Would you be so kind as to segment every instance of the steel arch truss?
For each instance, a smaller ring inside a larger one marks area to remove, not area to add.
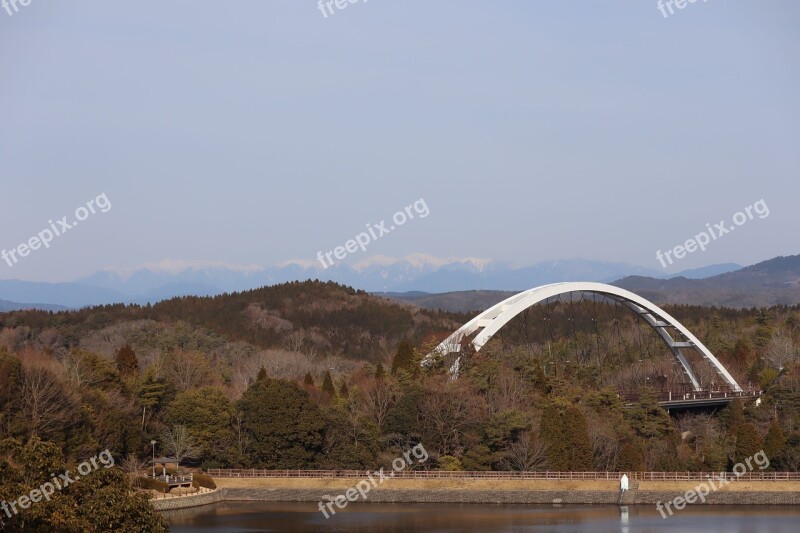
[[[436,355],[444,355],[461,352],[461,341],[478,332],[470,343],[477,352],[510,320],[533,305],[560,295],[576,292],[585,292],[600,295],[624,305],[645,320],[660,336],[682,367],[696,391],[703,390],[683,351],[690,348],[696,349],[734,391],[741,392],[741,387],[713,354],[683,325],[655,304],[629,291],[610,285],[591,282],[564,282],[540,286],[517,294],[491,307],[465,324],[441,343],[423,359],[422,365],[430,365]],[[681,333],[687,341],[675,340],[667,329],[673,328]],[[461,365],[458,357],[449,371],[456,376]]]

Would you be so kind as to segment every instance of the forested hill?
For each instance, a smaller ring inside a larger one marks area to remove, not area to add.
[[[331,282],[307,281],[289,283],[212,297],[181,297],[146,306],[116,304],[58,313],[30,310],[0,314],[0,329],[6,328],[4,343],[11,348],[21,348],[20,343],[61,353],[77,347],[82,347],[101,331],[107,335],[131,330],[130,324],[137,324],[136,330],[141,332],[142,321],[155,322],[166,328],[182,324],[208,330],[208,334],[232,341],[242,341],[258,348],[281,348],[372,361],[384,360],[404,338],[418,343],[434,334],[440,336],[453,330],[466,320],[465,316],[437,313],[398,303]],[[187,339],[183,343],[177,340],[178,348],[187,348],[193,343],[210,342]]]
[[[542,306],[517,318],[479,352],[465,355],[459,380],[451,380],[446,359],[422,369],[418,361],[430,348],[428,340],[451,332],[469,317],[427,311],[331,283],[305,281],[214,297],[181,297],[152,306],[107,306],[67,312],[22,311],[0,314],[0,442],[9,437],[34,446],[41,438],[71,461],[108,449],[134,471],[154,452],[183,457],[193,468],[364,469],[388,464],[408,448],[422,442],[431,457],[422,468],[454,470],[649,471],[716,471],[729,467],[763,448],[776,469],[800,471],[800,308],[728,309],[670,305],[668,311],[694,331],[738,380],[764,389],[761,406],[736,404],[722,416],[698,414],[673,420],[657,403],[657,389],[686,385],[682,373],[655,333],[642,332],[634,313],[618,314],[615,306]],[[636,408],[625,409],[618,391],[642,391]],[[0,500],[25,491],[9,483],[0,475]],[[697,369],[703,384],[714,385],[715,371]],[[5,464],[21,464],[14,455]]]

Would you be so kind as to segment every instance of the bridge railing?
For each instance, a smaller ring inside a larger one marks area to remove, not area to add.
[[[721,390],[704,390],[700,391],[688,390],[655,390],[656,399],[661,402],[668,401],[691,400],[719,399],[734,398],[751,398],[760,396],[763,392],[757,388],[746,388],[741,391]],[[618,396],[627,401],[639,401],[641,397],[641,392],[631,392],[621,391]]]
[[[559,472],[539,471],[523,472],[501,471],[438,471],[412,470],[392,473],[394,479],[491,479],[514,480],[611,480],[618,481],[623,472]],[[719,479],[755,481],[800,481],[800,472],[759,472],[745,472],[740,476],[730,472],[625,472],[631,480],[644,481],[705,481],[709,479],[715,481]],[[206,474],[215,478],[336,478],[359,479],[367,478],[374,471],[350,470],[274,470],[252,469],[209,469]]]

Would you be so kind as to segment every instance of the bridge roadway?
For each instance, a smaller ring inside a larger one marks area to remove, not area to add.
[[[685,409],[724,406],[737,398],[743,401],[756,400],[761,397],[762,391],[754,388],[746,388],[741,391],[730,391],[710,390],[681,392],[665,391],[658,392],[658,402],[660,406],[668,410],[673,409]],[[621,393],[620,395],[626,402],[626,407],[630,407],[640,399],[640,395],[636,393]]]

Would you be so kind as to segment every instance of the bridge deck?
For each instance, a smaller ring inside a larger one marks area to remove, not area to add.
[[[722,391],[702,391],[682,392],[662,391],[657,394],[659,406],[669,409],[681,409],[697,407],[705,407],[722,406],[726,405],[735,399],[745,400],[756,400],[761,396],[762,391],[755,389],[748,389],[740,392]],[[626,406],[631,406],[640,400],[640,394],[636,393],[620,394],[620,396],[626,400]]]

